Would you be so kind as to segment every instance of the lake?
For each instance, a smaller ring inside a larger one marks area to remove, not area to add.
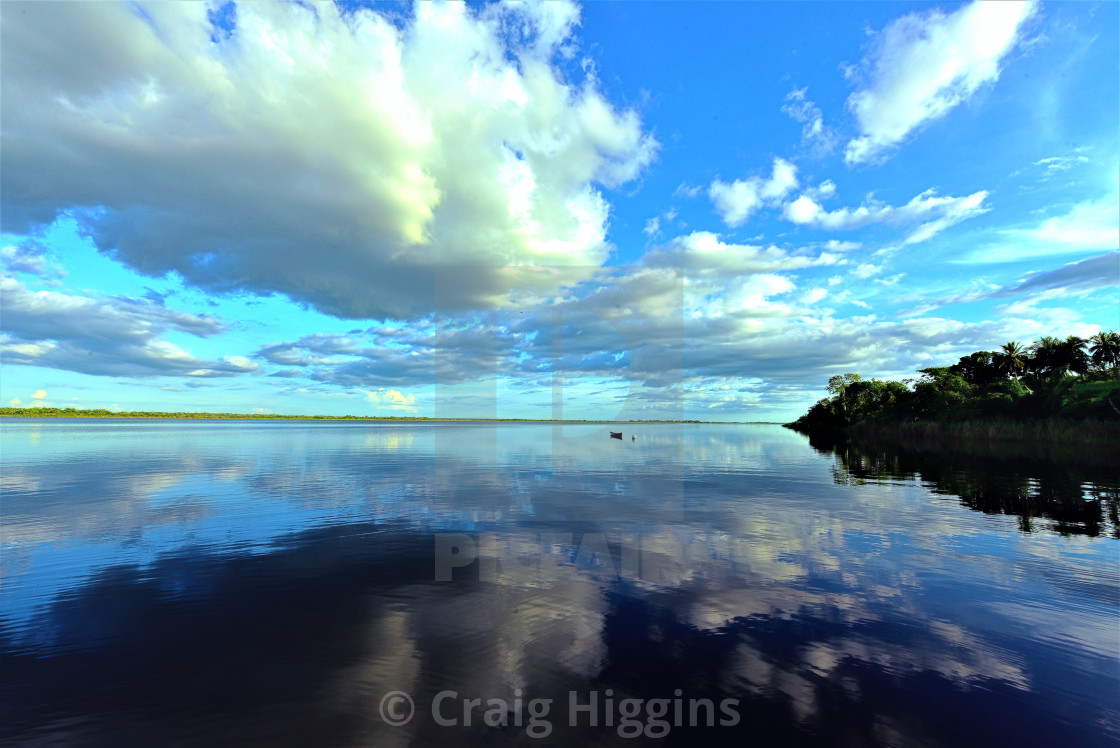
[[[1115,745],[1120,738],[1120,538],[1116,463],[913,451],[814,442],[780,427],[763,425],[447,423],[6,419],[1,425],[0,739],[9,744],[158,745],[457,745],[658,743],[665,745]]]

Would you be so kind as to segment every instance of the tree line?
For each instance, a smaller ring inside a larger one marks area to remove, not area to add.
[[[788,426],[800,431],[842,430],[856,424],[917,421],[955,422],[990,419],[1037,419],[1046,418],[1120,420],[1120,332],[1101,332],[1089,338],[1044,336],[1027,347],[1011,340],[996,351],[979,351],[962,357],[955,365],[918,369],[920,377],[901,381],[865,380],[855,373],[833,376],[828,383],[829,396],[815,403],[806,414]]]

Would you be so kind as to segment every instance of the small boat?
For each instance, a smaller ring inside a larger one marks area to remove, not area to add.
[[[623,437],[622,432],[610,432],[610,438],[615,439],[619,439],[620,441]]]

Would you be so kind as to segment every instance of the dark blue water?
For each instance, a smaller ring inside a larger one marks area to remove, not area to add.
[[[1120,556],[1117,475],[1108,464],[911,453],[818,444],[776,426],[626,425],[624,442],[607,438],[607,426],[7,419],[0,426],[0,736],[6,744],[152,745],[454,745],[654,743],[671,745],[1115,745],[1120,738]]]

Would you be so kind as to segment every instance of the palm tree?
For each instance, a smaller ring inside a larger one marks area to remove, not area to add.
[[[1120,373],[1120,333],[1113,331],[1109,332],[1100,332],[1090,338],[1091,359],[1094,366],[1102,371],[1112,368],[1115,374]]]
[[[1089,370],[1089,359],[1084,350],[1085,340],[1072,334],[1064,340],[1049,336],[1043,336],[1031,348],[1032,355],[1031,367],[1036,373],[1053,378],[1061,378],[1068,372],[1083,374]]]
[[[1070,335],[1058,346],[1059,356],[1058,363],[1063,374],[1068,371],[1081,375],[1085,374],[1089,368],[1089,358],[1084,349],[1086,343],[1085,339],[1075,335]]]
[[[1030,347],[1031,356],[1029,362],[1029,367],[1036,375],[1048,375],[1053,374],[1058,365],[1058,360],[1060,356],[1059,350],[1062,344],[1059,339],[1049,336],[1043,336]]]
[[[1014,378],[1026,370],[1028,360],[1026,351],[1017,341],[1010,341],[1002,346],[999,353],[995,354],[995,362],[999,370]]]

